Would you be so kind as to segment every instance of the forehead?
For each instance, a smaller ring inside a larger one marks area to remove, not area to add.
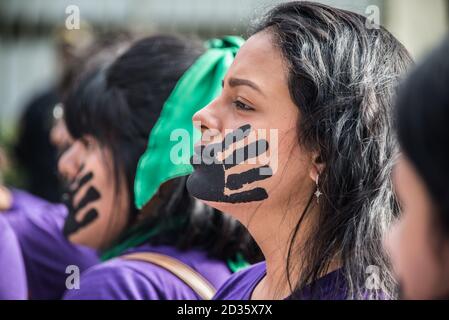
[[[259,32],[248,39],[239,51],[228,73],[229,77],[245,78],[254,81],[260,85],[277,83],[287,84],[287,69],[286,67],[280,51],[275,45],[272,36],[267,32]]]

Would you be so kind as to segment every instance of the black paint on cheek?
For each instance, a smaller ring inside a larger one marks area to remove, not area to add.
[[[90,186],[77,205],[74,204],[74,199],[80,191],[83,186],[90,182],[93,178],[93,173],[89,172],[78,181],[77,186],[75,190],[69,192],[66,196],[65,203],[69,211],[63,229],[63,233],[66,237],[73,233],[77,232],[80,229],[85,227],[91,223],[98,218],[98,211],[94,208],[85,213],[82,220],[78,222],[77,217],[84,208],[88,205],[100,199],[101,195],[98,190],[94,186]]]
[[[87,183],[93,179],[93,174],[94,173],[90,172],[88,173],[80,179],[78,184],[77,191]]]
[[[232,155],[224,160],[225,169],[229,169],[235,166],[240,164],[249,159],[254,158],[264,153],[268,150],[268,142],[265,140],[259,140],[257,141],[245,146],[241,149],[234,150]]]
[[[85,195],[81,200],[77,206],[74,210],[75,214],[81,210],[85,207],[90,203],[96,201],[100,199],[100,194],[97,190],[97,189],[91,186],[88,190]]]
[[[241,189],[244,185],[249,184],[253,182],[263,180],[271,177],[272,176],[271,168],[267,165],[259,168],[254,168],[242,173],[238,174],[232,174],[228,176],[226,185],[228,189],[232,190],[236,190]],[[266,175],[260,175],[260,171],[262,168],[270,171],[271,173]]]
[[[74,233],[90,224],[95,220],[98,218],[98,213],[96,209],[90,209],[86,214],[81,222],[77,221],[74,216],[70,216],[66,219],[63,230],[63,233],[66,237]]]
[[[245,203],[264,200],[269,196],[264,188],[256,188],[244,191],[241,190],[244,186],[253,182],[264,180],[272,176],[269,166],[265,166],[254,168],[244,172],[230,175],[225,179],[227,170],[264,153],[269,149],[269,145],[267,141],[262,139],[245,146],[243,148],[233,151],[233,154],[223,161],[220,161],[214,157],[218,147],[218,151],[225,151],[234,143],[244,139],[251,133],[251,125],[245,125],[227,135],[221,143],[206,146],[202,146],[195,148],[195,155],[192,157],[191,162],[195,170],[190,176],[187,181],[187,187],[191,195],[199,199],[207,201],[233,203]],[[225,194],[225,189],[240,191],[232,194]],[[260,174],[262,168],[266,173],[268,168],[268,174]]]

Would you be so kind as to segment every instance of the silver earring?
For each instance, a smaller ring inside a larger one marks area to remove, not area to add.
[[[316,181],[316,192],[313,194],[316,196],[317,200],[317,204],[319,203],[319,199],[322,194],[322,193],[319,188],[319,175],[317,175],[316,179],[315,183]]]

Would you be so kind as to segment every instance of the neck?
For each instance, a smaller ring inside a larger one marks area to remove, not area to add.
[[[288,258],[290,245],[292,248],[292,252],[295,256],[294,261],[303,261],[303,257],[301,257],[302,250],[297,250],[304,242],[309,232],[311,225],[311,217],[316,216],[314,213],[317,209],[313,201],[307,211],[306,215],[301,223],[301,227],[292,243],[292,235],[307,205],[309,199],[291,207],[291,203],[289,208],[260,207],[248,221],[247,226],[249,231],[259,246],[266,260],[267,269],[266,276],[256,288],[253,294],[253,299],[280,299],[288,297],[292,293],[287,276],[287,268],[289,268],[290,281],[293,287],[300,274],[297,264],[288,266]]]

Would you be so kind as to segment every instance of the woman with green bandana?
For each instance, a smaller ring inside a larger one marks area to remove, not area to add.
[[[198,202],[188,194],[185,186],[186,178],[193,170],[189,162],[194,132],[191,120],[194,113],[206,105],[220,93],[222,79],[243,40],[234,36],[207,42],[205,46],[171,36],[154,36],[139,41],[107,68],[91,71],[82,76],[64,101],[64,120],[72,140],[69,147],[60,158],[59,170],[68,183],[66,202],[69,212],[62,231],[70,242],[96,249],[100,252],[103,262],[90,268],[82,274],[78,284],[75,280],[64,295],[64,299],[210,299],[217,288],[236,270],[259,259],[260,253],[250,236],[238,222]]]

